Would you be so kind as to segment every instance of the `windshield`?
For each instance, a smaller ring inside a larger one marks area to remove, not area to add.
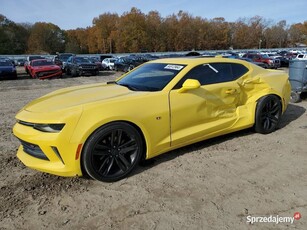
[[[91,63],[88,59],[81,57],[76,57],[75,60],[76,63]]]
[[[68,58],[72,56],[72,54],[60,54],[58,58],[62,61],[65,62],[67,62]]]
[[[0,60],[0,66],[13,66],[13,65],[10,61],[4,60]]]
[[[262,56],[261,54],[262,58],[271,58],[267,55],[269,54],[262,54]]]
[[[139,91],[161,91],[186,65],[173,64],[157,63],[148,63],[129,73],[123,78],[116,82],[117,84],[125,86],[132,90]]]
[[[32,64],[32,66],[41,66],[54,65],[54,63],[52,61],[48,60],[36,60],[38,61],[33,61]]]

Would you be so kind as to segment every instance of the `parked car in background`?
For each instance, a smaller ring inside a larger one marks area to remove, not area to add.
[[[15,65],[18,66],[24,66],[24,65],[26,61],[26,59],[19,59],[15,60]]]
[[[265,64],[261,62],[254,62],[252,59],[248,58],[238,58],[238,59],[246,61],[254,64],[259,66],[263,68],[265,68]]]
[[[99,56],[101,63],[104,59],[109,58],[114,58],[114,56],[113,55],[103,54],[105,55],[101,55]]]
[[[17,72],[15,66],[12,62],[11,60],[4,58],[0,58],[0,78],[13,79],[17,79]]]
[[[28,66],[29,73],[32,78],[44,79],[49,78],[53,78],[60,77],[62,76],[62,72],[61,68],[57,65],[51,60],[43,59],[38,59],[31,61],[29,65]]]
[[[89,59],[82,57],[75,56],[71,56],[67,61],[65,68],[66,74],[68,75],[72,75],[73,77],[81,75],[98,75],[99,71],[97,65],[93,63],[90,62]]]
[[[38,59],[44,59],[44,57],[35,55],[32,55],[27,57],[25,62],[24,65],[24,66],[26,73],[30,74],[28,66],[29,66],[31,61]]]
[[[295,59],[300,60],[307,60],[307,54],[298,54],[295,58]]]
[[[253,60],[255,62],[260,62],[264,63],[264,68],[269,68],[276,69],[280,67],[280,61],[269,57],[267,54],[253,53],[248,53],[243,55],[243,58],[249,58]]]
[[[105,69],[102,63],[98,57],[88,57],[87,59],[92,63],[96,64],[96,65],[99,71],[100,70],[104,70]]]
[[[119,71],[127,72],[144,63],[148,61],[148,60],[145,56],[141,55],[128,55],[130,56],[121,57],[116,60],[114,64],[114,70]]]
[[[128,57],[121,57],[117,59],[114,63],[114,70],[117,71],[127,72],[133,69],[137,64],[138,66],[138,64],[135,60]]]
[[[65,68],[68,58],[74,55],[73,53],[57,53],[57,54],[53,59],[54,63],[59,66],[60,66],[63,72],[65,71]]]
[[[102,62],[102,64],[104,68],[105,69],[110,70],[114,70],[114,64],[117,59],[115,58],[105,58]]]

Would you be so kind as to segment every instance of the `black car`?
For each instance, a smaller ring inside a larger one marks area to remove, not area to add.
[[[75,56],[72,56],[68,58],[65,68],[65,71],[67,75],[77,76],[82,75],[98,75],[99,71],[97,65],[93,63],[90,62],[87,58]]]
[[[115,61],[114,66],[115,71],[120,71],[127,72],[131,70],[137,66],[141,64],[142,64],[147,61],[143,57],[139,56],[131,55],[130,56],[122,57],[119,58]]]
[[[117,59],[114,63],[114,70],[117,71],[127,72],[131,70],[135,67],[134,62],[132,59],[128,58],[125,58],[121,57]]]
[[[53,60],[56,65],[60,66],[63,72],[65,71],[65,67],[68,59],[75,54],[69,53],[57,53],[57,54],[54,58]]]

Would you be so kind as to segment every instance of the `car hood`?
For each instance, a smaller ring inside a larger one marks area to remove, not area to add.
[[[55,65],[51,65],[47,66],[35,66],[31,68],[36,71],[53,70],[56,69],[60,69],[59,66]]]
[[[9,66],[0,66],[0,70],[3,71],[12,71],[14,68],[15,67]]]
[[[40,113],[60,111],[71,107],[82,106],[91,103],[99,101],[104,101],[114,99],[118,99],[130,95],[143,94],[147,92],[139,92],[131,91],[123,86],[111,84],[95,84],[93,85],[86,85],[74,87],[71,87],[55,91],[33,101],[24,107],[25,110],[31,112],[36,112]]]

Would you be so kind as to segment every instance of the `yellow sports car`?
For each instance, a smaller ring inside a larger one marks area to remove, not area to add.
[[[217,57],[215,58],[184,58],[162,59],[148,62],[129,72],[113,82],[85,85],[58,90],[35,100],[24,107],[16,116],[17,121],[13,129],[14,134],[21,142],[17,155],[20,160],[28,167],[49,173],[64,176],[80,176],[87,174],[97,180],[109,182],[124,178],[137,166],[141,159],[148,159],[177,148],[203,140],[254,126],[255,131],[264,134],[273,132],[277,126],[282,114],[286,110],[290,97],[290,86],[286,72],[271,70],[267,70],[245,61]]]

